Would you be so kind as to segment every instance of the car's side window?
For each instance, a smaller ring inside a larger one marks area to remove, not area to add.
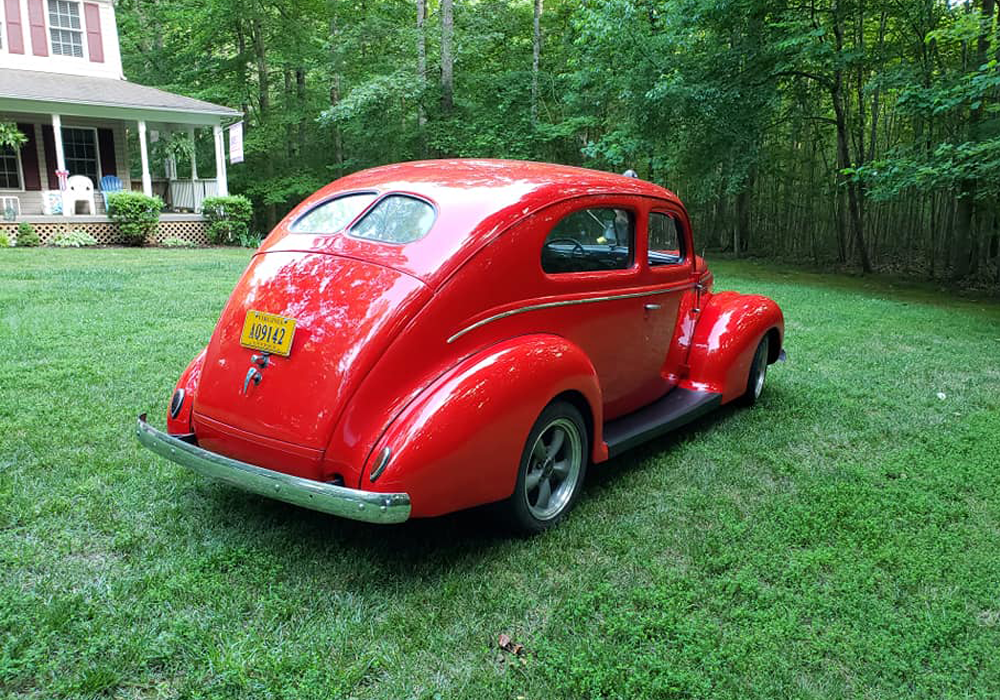
[[[654,212],[650,214],[648,233],[649,242],[648,249],[648,261],[650,266],[676,265],[684,262],[684,240],[681,234],[681,226],[675,218],[665,213]]]
[[[542,270],[551,274],[607,270],[626,269],[632,265],[634,238],[634,215],[627,210],[615,208],[589,208],[570,213],[559,221],[546,237],[541,253]]]

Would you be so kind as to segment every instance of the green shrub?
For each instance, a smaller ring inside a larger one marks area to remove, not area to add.
[[[163,200],[156,196],[149,196],[136,192],[121,192],[108,195],[108,216],[119,225],[122,240],[125,245],[141,246],[145,243],[146,239],[156,231],[160,213],[164,206]]]
[[[259,232],[247,232],[238,236],[238,242],[241,247],[255,249],[259,248],[264,237]]]
[[[11,242],[8,234],[4,232],[0,232],[0,248],[4,248],[11,247]]]
[[[71,232],[57,234],[52,241],[53,245],[59,247],[83,247],[96,246],[98,242],[93,236],[81,230],[75,230]]]
[[[253,214],[252,204],[249,199],[241,195],[234,196],[206,198],[203,202],[203,214],[209,222],[207,234],[209,241],[214,244],[229,245],[240,243],[243,237],[249,233],[249,223]]]
[[[40,245],[40,238],[32,225],[27,222],[21,222],[18,227],[16,242],[18,247],[36,247]]]
[[[161,247],[170,248],[193,248],[197,246],[193,242],[174,236],[172,237],[168,237],[162,240],[159,244]]]

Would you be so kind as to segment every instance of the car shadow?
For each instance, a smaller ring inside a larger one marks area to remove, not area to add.
[[[219,540],[251,539],[254,547],[267,549],[271,555],[292,565],[292,559],[306,557],[335,563],[363,560],[369,572],[392,579],[433,577],[443,570],[475,569],[483,559],[505,549],[513,553],[523,547],[534,547],[538,538],[515,535],[498,520],[490,505],[433,518],[412,520],[396,525],[376,525],[343,519],[251,494],[205,480],[190,495],[198,500],[203,523]],[[682,428],[636,448],[625,454],[589,469],[582,498],[608,498],[611,490],[637,468],[647,468],[650,459],[669,450],[682,440],[695,440],[724,424],[743,408],[728,404]],[[557,530],[538,537],[560,537]],[[583,517],[579,510],[569,518]]]

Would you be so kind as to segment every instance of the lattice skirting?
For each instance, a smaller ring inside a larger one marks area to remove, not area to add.
[[[49,245],[57,234],[78,230],[88,233],[96,239],[99,245],[118,245],[122,243],[117,224],[109,222],[76,222],[54,223],[31,223],[43,245]],[[206,221],[159,221],[157,233],[147,238],[146,245],[158,245],[166,238],[178,238],[197,245],[208,245]],[[16,240],[17,224],[0,223],[0,233],[6,233],[11,241]]]

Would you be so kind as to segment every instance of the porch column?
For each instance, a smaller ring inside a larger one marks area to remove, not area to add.
[[[142,178],[143,193],[147,196],[152,196],[152,186],[149,162],[147,139],[146,124],[144,120],[138,120],[138,130],[141,160]]]
[[[66,171],[63,138],[62,139],[61,115],[53,113],[51,117],[56,155],[56,171]],[[62,195],[63,200],[62,211],[63,216],[69,216],[71,213],[67,207],[64,192]]]
[[[194,127],[189,127],[188,130],[189,137],[191,141],[192,147],[190,153],[190,158],[191,180],[194,181],[198,180],[197,166],[196,161],[196,155],[194,146],[195,142],[195,131]]]
[[[224,132],[221,125],[214,125],[213,129],[215,145],[216,173],[218,196],[229,196],[225,158]]]
[[[64,152],[61,124],[61,115],[52,113],[51,118],[54,135],[56,155],[56,169],[66,171]]]

